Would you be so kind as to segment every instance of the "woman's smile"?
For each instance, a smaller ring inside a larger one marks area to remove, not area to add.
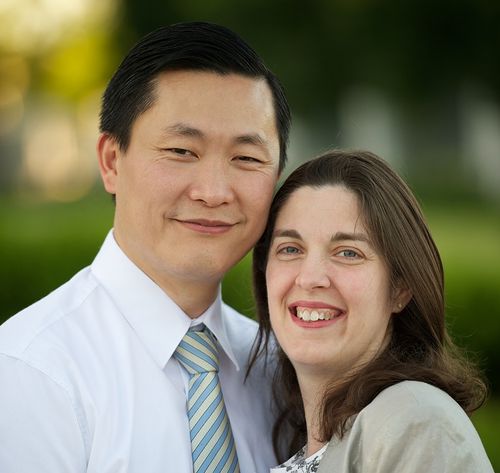
[[[342,186],[328,186],[316,188],[306,186],[294,191],[278,215],[269,254],[267,268],[268,303],[272,328],[281,346],[298,372],[312,366],[327,373],[343,373],[361,365],[385,344],[391,319],[392,305],[390,277],[384,260],[374,248],[361,218],[358,200],[355,194]]]

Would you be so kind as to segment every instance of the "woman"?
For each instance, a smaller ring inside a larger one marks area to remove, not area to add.
[[[279,344],[275,386],[275,400],[279,410],[274,432],[275,448],[279,456],[284,440],[287,456],[305,445],[298,453],[272,472],[448,473],[493,471],[477,433],[467,415],[482,405],[486,394],[485,386],[473,367],[461,358],[446,332],[442,262],[416,200],[407,186],[385,162],[371,153],[333,151],[304,164],[291,174],[276,195],[271,207],[268,225],[254,251],[254,279],[260,327],[253,358],[267,354],[275,335]]]

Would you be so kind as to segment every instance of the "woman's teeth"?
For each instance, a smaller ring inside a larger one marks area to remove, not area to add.
[[[338,316],[340,312],[335,310],[327,309],[321,309],[317,308],[313,309],[296,307],[296,316],[302,320],[307,321],[330,320]]]

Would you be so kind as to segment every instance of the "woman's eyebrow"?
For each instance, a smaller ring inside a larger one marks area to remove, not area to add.
[[[278,229],[273,232],[272,239],[274,239],[278,237],[287,237],[302,240],[302,238],[299,232],[295,230],[291,229]]]
[[[331,242],[335,242],[348,240],[353,241],[362,241],[371,244],[371,242],[367,235],[363,233],[336,232],[338,233],[335,234],[331,236]]]
[[[366,243],[371,244],[369,237],[364,233],[337,232],[331,237],[330,242],[335,243],[341,241],[361,241]],[[300,234],[297,230],[291,229],[278,229],[273,232],[272,239],[280,237],[284,237],[293,238],[299,240],[304,240]]]

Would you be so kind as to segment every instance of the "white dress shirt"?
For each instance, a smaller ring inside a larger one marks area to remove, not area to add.
[[[267,472],[276,462],[271,446],[270,383],[258,365],[244,384],[248,354],[256,332],[256,324],[224,304],[219,296],[206,312],[193,321],[147,276],[127,258],[116,243],[110,232],[92,265],[79,272],[68,282],[46,297],[13,317],[0,327],[0,473],[78,473],[82,472],[103,473],[135,472],[140,473],[192,472],[192,464],[186,403],[187,375],[172,355],[190,325],[203,322],[216,336],[221,346],[219,374],[224,398],[232,428],[242,473]]]

